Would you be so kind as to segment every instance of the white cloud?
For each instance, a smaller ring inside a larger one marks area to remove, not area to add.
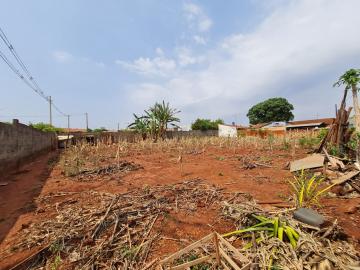
[[[156,54],[161,56],[165,54],[164,53],[163,50],[159,47],[157,48],[156,49]]]
[[[137,90],[137,95],[151,92],[151,98],[150,102],[166,98],[176,106],[190,107],[194,104],[207,104],[207,109],[203,113],[220,115],[238,113],[248,109],[253,104],[248,102],[258,101],[276,95],[284,95],[289,98],[294,97],[296,92],[295,106],[304,107],[310,95],[299,98],[299,92],[315,89],[316,93],[313,97],[316,102],[319,115],[333,113],[333,103],[337,102],[338,94],[332,94],[329,89],[323,89],[324,84],[330,88],[341,72],[350,67],[360,65],[360,36],[353,30],[356,25],[360,25],[360,18],[357,13],[360,8],[360,1],[354,0],[343,1],[339,0],[328,1],[324,0],[301,0],[290,2],[286,5],[277,6],[252,33],[245,34],[235,33],[225,39],[216,47],[204,53],[208,65],[199,70],[194,71],[184,70],[168,79],[164,79],[161,83],[153,84],[151,90],[142,83],[132,87]],[[202,11],[197,5],[188,4],[183,7],[191,16],[199,16]],[[185,54],[178,58],[180,65],[192,64],[197,56]],[[152,67],[154,60],[143,60],[144,64]]]
[[[62,50],[59,50],[52,52],[52,55],[55,60],[60,63],[63,63],[71,61],[73,58],[72,54],[71,54],[68,52]]]
[[[96,66],[101,68],[105,68],[105,64],[102,62],[95,62],[95,64]]]
[[[190,27],[194,27],[195,26],[197,31],[201,32],[205,32],[209,31],[212,26],[213,22],[212,21],[203,10],[201,7],[193,3],[186,3],[182,6],[184,11]]]
[[[205,59],[201,56],[194,56],[190,49],[186,47],[180,47],[182,48],[177,48],[177,52],[178,62],[180,66],[180,67],[184,67],[195,64],[201,63]]]
[[[139,74],[150,76],[155,76],[153,75],[162,76],[167,76],[176,69],[176,63],[173,59],[167,58],[162,55],[159,56],[152,59],[141,57],[137,59],[132,62],[128,62],[120,60],[116,60],[115,63],[120,65],[124,68],[130,71],[135,72]]]
[[[193,38],[194,40],[197,44],[206,45],[207,42],[206,41],[204,37],[198,35],[194,35]]]
[[[157,76],[166,77],[175,76],[185,67],[204,62],[204,57],[200,55],[193,55],[191,49],[184,47],[179,47],[175,49],[176,57],[174,58],[170,58],[166,57],[162,49],[158,47],[155,51],[157,55],[155,58],[141,57],[131,62],[119,60],[114,61],[116,64],[120,65],[128,71],[137,73],[141,75],[156,77]]]

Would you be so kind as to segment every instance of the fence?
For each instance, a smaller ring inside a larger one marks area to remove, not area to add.
[[[56,133],[42,132],[20,123],[15,118],[12,124],[2,123],[0,121],[0,172],[17,167],[30,158],[42,152],[51,150],[56,148],[57,137],[56,139]]]

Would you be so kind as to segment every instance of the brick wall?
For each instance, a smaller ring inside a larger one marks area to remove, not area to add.
[[[15,119],[12,124],[2,123],[0,121],[0,172],[4,172],[10,169],[15,168],[24,162],[40,153],[56,149],[57,139],[55,133],[42,132],[20,123]]]

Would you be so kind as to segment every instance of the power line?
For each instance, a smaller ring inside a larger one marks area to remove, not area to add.
[[[29,71],[27,67],[21,59],[19,55],[14,47],[10,42],[3,30],[2,30],[0,26],[0,36],[3,41],[5,44],[9,49],[12,54],[21,68],[25,73],[27,75],[28,79],[33,85],[32,89],[34,90],[42,97],[46,100],[47,100],[47,97],[41,89],[36,81]]]
[[[68,116],[66,114],[56,106],[50,96],[46,96],[44,92],[42,91],[37,82],[34,78],[29,71],[29,70],[20,57],[2,29],[0,27],[0,36],[1,38],[12,54],[21,68],[27,76],[27,80],[25,77],[11,62],[5,55],[5,54],[0,51],[0,56],[3,60],[16,75],[21,79],[34,91],[38,94],[50,104],[50,124],[52,124],[51,121],[52,118],[51,113],[51,107],[55,107],[53,108],[59,113],[64,116]]]

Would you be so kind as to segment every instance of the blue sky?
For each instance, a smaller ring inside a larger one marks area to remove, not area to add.
[[[114,130],[118,123],[124,128],[132,119],[132,112],[140,113],[156,101],[166,100],[181,111],[182,125],[187,126],[197,117],[222,118],[229,122],[248,124],[246,113],[252,105],[267,98],[278,96],[286,97],[295,106],[295,119],[334,116],[334,106],[341,98],[341,89],[332,88],[332,84],[346,69],[360,66],[360,37],[357,28],[360,23],[360,0],[261,0],[193,1],[137,0],[125,1],[17,0],[1,0],[0,25],[45,93],[52,96],[57,106],[67,114],[71,114],[71,127],[85,128],[85,112],[89,113],[90,128],[103,126]],[[22,123],[48,121],[48,104],[21,81],[4,63],[0,61],[0,121],[8,121],[16,116]],[[66,118],[54,112],[54,125],[66,127]],[[14,64],[14,60],[4,44],[0,42],[0,49]]]

